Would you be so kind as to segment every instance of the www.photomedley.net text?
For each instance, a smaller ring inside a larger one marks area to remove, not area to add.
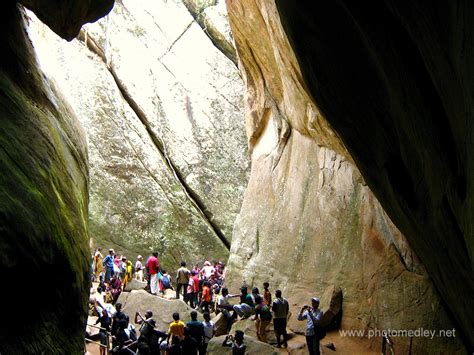
[[[420,328],[414,329],[379,329],[375,328],[375,329],[362,330],[358,329],[345,329],[339,330],[340,336],[357,337],[366,337],[369,339],[376,337],[426,337],[432,339],[436,337],[456,337],[456,328],[448,329],[440,329],[440,330]]]

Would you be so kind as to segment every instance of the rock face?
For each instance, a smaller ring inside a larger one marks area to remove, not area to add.
[[[25,30],[24,15],[14,2],[7,1],[0,4],[0,45],[2,52],[0,59],[0,176],[0,247],[1,253],[0,272],[3,285],[14,291],[15,297],[1,295],[5,320],[0,328],[0,352],[6,354],[60,353],[82,353],[85,321],[87,307],[90,260],[87,228],[88,200],[88,172],[85,137],[72,112],[55,87],[38,68],[36,58]]]
[[[66,43],[50,33],[46,27],[33,20],[29,31],[43,69],[54,78],[76,112],[87,133],[91,169],[90,228],[95,245],[113,248],[133,259],[139,254],[148,255],[152,249],[159,251],[161,265],[174,270],[182,259],[190,263],[208,258],[227,260],[234,220],[239,211],[249,167],[244,125],[242,100],[243,86],[237,67],[225,55],[218,51],[181,2],[157,2],[153,7],[145,0],[119,1],[108,17],[92,25],[87,25],[77,40]],[[205,10],[218,26],[224,2]]]
[[[128,282],[126,287],[125,287],[124,291],[141,290],[146,288],[147,284],[147,282],[143,282],[135,279],[133,279]]]
[[[244,332],[246,336],[251,337],[257,339],[256,325],[255,321],[250,318],[240,320],[233,324],[231,329],[230,334],[234,334],[236,330],[240,330]],[[266,339],[266,343],[276,345],[277,343],[274,331],[273,322],[271,322],[267,327],[265,333]]]
[[[280,353],[275,348],[265,343],[259,341],[254,338],[244,335],[244,342],[247,346],[246,350],[246,354],[260,355],[262,354],[275,355]],[[207,353],[210,355],[215,354],[215,355],[228,354],[232,354],[232,351],[230,347],[223,347],[222,344],[226,336],[219,336],[211,339],[208,345],[208,349]]]
[[[243,282],[261,287],[263,281],[270,281],[272,289],[280,288],[289,300],[294,315],[302,304],[310,302],[309,295],[321,295],[328,286],[335,284],[340,286],[344,295],[342,327],[348,329],[452,329],[452,325],[442,307],[429,277],[402,235],[385,214],[354,164],[343,144],[331,128],[312,99],[303,80],[297,61],[281,26],[277,9],[273,1],[227,1],[230,20],[247,89],[247,131],[252,157],[252,169],[241,212],[235,226],[229,262],[230,288],[236,288]],[[460,347],[458,338],[416,338],[413,342],[413,351],[441,351],[452,352]],[[398,338],[397,351],[408,352],[409,338]],[[302,332],[305,324],[292,317],[289,323],[291,329]],[[336,106],[341,101],[336,92],[330,98]],[[350,128],[356,131],[366,130],[364,126]],[[374,349],[381,345],[378,339],[373,343]]]
[[[168,332],[169,325],[173,320],[172,316],[174,312],[178,312],[180,315],[180,319],[185,323],[191,320],[190,314],[193,310],[181,300],[172,299],[172,300],[165,299],[158,296],[154,296],[143,290],[132,290],[134,291],[123,293],[121,294],[118,300],[123,306],[122,311],[128,315],[132,322],[136,312],[140,312],[143,316],[147,310],[151,310],[153,313],[153,318],[156,322],[156,328],[164,332]],[[202,315],[198,312],[198,320],[203,321]]]
[[[474,9],[471,1],[445,2],[428,7],[421,1],[413,1],[403,5],[396,1],[388,0],[369,5],[357,6],[352,1],[299,3],[285,0],[277,0],[277,4],[309,91],[328,120],[344,141],[365,178],[390,216],[407,238],[426,268],[454,319],[470,353],[474,348],[474,290],[474,240],[472,211],[474,206],[473,163],[474,63]]]

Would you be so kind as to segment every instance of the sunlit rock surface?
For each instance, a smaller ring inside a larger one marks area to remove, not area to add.
[[[173,267],[183,259],[189,262],[211,258],[227,259],[228,250],[220,238],[230,245],[233,223],[240,208],[249,168],[243,116],[242,94],[244,90],[238,70],[232,62],[216,49],[182,4],[175,1],[158,1],[151,7],[149,1],[119,1],[109,16],[92,25],[87,25],[79,40],[68,43],[60,40],[36,20],[32,21],[30,32],[43,69],[54,78],[76,112],[88,135],[91,172],[90,230],[96,245],[113,248],[132,257],[157,249],[165,266]],[[147,120],[144,124],[130,106],[130,99],[137,105]],[[213,11],[225,17],[225,8],[221,2]],[[94,43],[103,56],[96,55]],[[215,23],[222,28],[222,19]],[[170,169],[170,161],[176,170]],[[199,209],[190,197],[196,200]]]
[[[273,289],[281,288],[289,300],[294,315],[298,306],[309,302],[312,295],[321,295],[331,285],[341,286],[343,294],[342,329],[449,329],[453,328],[424,269],[402,235],[385,214],[350,158],[346,149],[317,108],[308,92],[294,55],[281,27],[277,10],[273,1],[232,1],[227,1],[230,20],[247,88],[247,132],[252,153],[252,169],[241,212],[236,224],[232,242],[228,276],[234,292],[243,282],[261,287],[264,281],[269,281]],[[413,352],[453,352],[461,348],[458,338],[416,338],[413,342]],[[397,338],[397,352],[406,353],[409,347],[409,338]],[[298,332],[304,331],[304,324],[293,317],[289,327]],[[380,348],[380,338],[372,340],[374,349]],[[334,103],[338,103],[340,98],[333,96]],[[364,130],[364,125],[353,129]]]
[[[54,84],[50,82],[38,68],[35,56],[25,30],[24,15],[13,2],[0,2],[0,45],[2,52],[0,63],[0,272],[2,283],[2,321],[0,327],[0,354],[78,354],[82,352],[90,267],[89,242],[87,227],[88,184],[87,177],[88,169],[85,137],[76,118]]]

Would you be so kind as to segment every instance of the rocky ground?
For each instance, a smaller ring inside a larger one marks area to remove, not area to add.
[[[175,300],[175,290],[167,290],[163,296],[154,296],[142,289],[146,284],[133,280],[127,288],[131,291],[124,291],[120,296],[118,302],[122,303],[124,312],[129,315],[132,320],[136,311],[144,314],[147,309],[152,310],[159,330],[166,331],[172,319],[172,313],[179,312],[181,318],[185,323],[190,320],[190,314],[192,310],[182,299]],[[288,343],[288,348],[277,349],[272,323],[267,329],[267,337],[269,344],[257,340],[255,323],[250,319],[241,319],[234,323],[230,333],[234,334],[236,330],[243,330],[245,334],[245,341],[248,347],[247,354],[307,354],[305,338],[300,329],[288,329],[289,338]],[[321,354],[375,354],[379,352],[372,350],[375,344],[367,339],[363,338],[341,336],[337,329],[327,333],[326,337],[321,342]],[[224,354],[231,353],[230,349],[222,347],[222,343],[225,337],[225,323],[221,314],[211,313],[212,319],[216,324],[216,337],[211,340],[208,350],[208,354]],[[95,344],[87,344],[88,354],[92,355],[99,354],[99,347]],[[336,297],[322,301],[327,304],[326,311],[339,307],[333,303]],[[87,324],[93,324],[97,318],[90,316]],[[335,351],[324,345],[333,343]],[[290,319],[296,316],[290,314]],[[201,315],[197,318],[202,320]]]

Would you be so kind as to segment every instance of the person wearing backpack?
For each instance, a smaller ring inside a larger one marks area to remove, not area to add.
[[[319,309],[320,300],[316,296],[312,300],[312,307],[305,305],[301,308],[297,318],[300,321],[306,320],[307,324],[305,333],[308,350],[310,355],[320,355],[320,341],[325,335],[323,328],[321,328],[320,324],[322,313]]]
[[[163,292],[167,289],[172,289],[171,282],[171,278],[169,274],[167,274],[166,270],[162,269],[161,274],[161,282],[162,292]]]
[[[272,314],[271,313],[270,308],[264,301],[260,295],[255,295],[255,317],[252,319],[256,321],[256,331],[258,340],[267,343],[266,334],[266,329],[271,322],[272,318]]]

